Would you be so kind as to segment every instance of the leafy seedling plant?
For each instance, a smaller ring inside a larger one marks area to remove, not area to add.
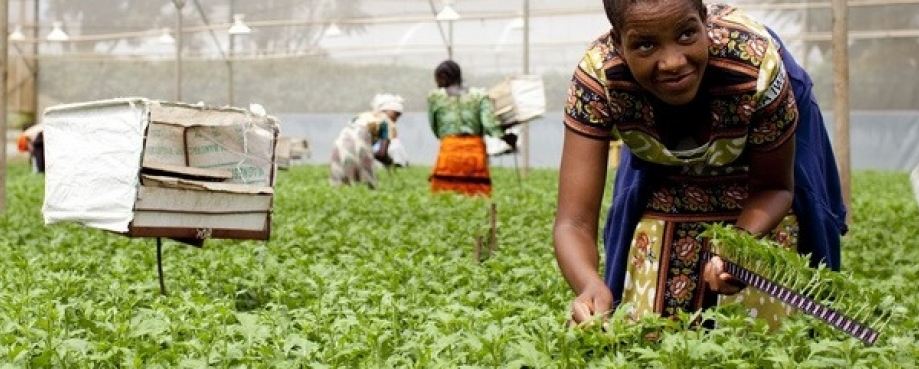
[[[810,267],[810,256],[788,251],[775,242],[767,239],[757,238],[749,233],[740,231],[730,225],[712,224],[699,236],[711,238],[712,255],[717,255],[724,259],[728,272],[746,283],[771,295],[869,344],[873,344],[896,311],[895,299],[891,296],[858,283],[849,275],[831,270],[823,263],[814,268]]]

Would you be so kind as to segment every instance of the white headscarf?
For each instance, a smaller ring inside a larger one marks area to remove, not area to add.
[[[371,105],[374,111],[395,111],[401,113],[404,107],[403,104],[404,99],[401,96],[389,94],[378,94],[372,99]]]

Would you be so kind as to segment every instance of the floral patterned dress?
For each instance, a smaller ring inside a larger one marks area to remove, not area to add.
[[[565,111],[565,124],[569,129],[589,137],[606,140],[620,138],[636,156],[655,168],[655,179],[650,187],[642,216],[634,230],[626,265],[613,265],[613,270],[626,273],[620,304],[628,304],[635,319],[648,314],[672,316],[681,311],[691,312],[721,303],[739,302],[747,306],[751,315],[765,319],[774,324],[792,311],[786,305],[751,288],[729,297],[712,293],[701,278],[702,252],[708,248],[708,241],[698,236],[708,222],[736,222],[748,193],[748,164],[745,152],[769,152],[792,138],[797,122],[797,106],[775,42],[765,28],[734,8],[726,5],[708,5],[707,31],[711,42],[709,62],[698,98],[687,108],[675,111],[644,92],[632,76],[608,34],[601,36],[586,52],[574,74]],[[796,216],[790,213],[770,235],[790,249],[796,249],[798,226]],[[701,121],[711,122],[707,141],[701,142],[672,133],[677,128]]]
[[[373,164],[374,166],[373,145],[381,140],[391,138],[394,133],[394,125],[385,113],[379,112],[365,112],[357,116],[341,131],[334,144],[330,162],[330,183],[334,186],[338,186],[365,183],[374,189],[377,185]]]

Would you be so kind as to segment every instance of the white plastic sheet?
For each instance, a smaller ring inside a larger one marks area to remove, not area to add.
[[[108,101],[66,105],[50,108],[44,112],[46,169],[45,180],[45,196],[42,210],[46,224],[65,221],[76,221],[92,227],[118,232],[126,232],[133,217],[133,208],[137,190],[139,168],[143,148],[144,132],[148,124],[147,101],[140,99],[117,99]]]
[[[128,231],[137,214],[136,207],[143,163],[226,171],[232,176],[220,190],[240,194],[252,193],[251,188],[272,188],[274,177],[274,151],[278,127],[277,119],[238,108],[226,107],[221,108],[135,98],[122,98],[51,107],[44,112],[46,169],[43,211],[46,224],[67,221],[81,223],[87,226],[123,233]],[[204,193],[214,192],[215,188],[204,188]]]

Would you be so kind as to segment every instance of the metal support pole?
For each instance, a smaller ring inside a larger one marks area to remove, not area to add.
[[[177,16],[176,47],[176,91],[176,101],[182,101],[182,60],[183,38],[183,25],[184,19],[182,12],[185,4],[185,0],[173,0],[177,11]]]
[[[235,35],[230,35],[230,43],[231,45],[229,51],[230,60],[228,62],[228,102],[229,106],[235,106],[235,93],[234,68],[233,59],[234,51],[232,46],[235,41]]]
[[[8,38],[5,31],[1,40],[0,38],[0,86],[3,86],[0,90],[0,132],[2,132],[2,142],[0,142],[0,213],[4,213],[6,209],[7,169],[7,127],[7,81],[8,75],[7,71],[8,65]],[[0,29],[8,30],[8,0],[2,0],[0,3]]]
[[[32,55],[33,59],[32,66],[32,94],[29,109],[32,115],[32,122],[37,124],[39,117],[39,77],[40,69],[39,46],[39,42],[34,42],[32,45]],[[39,40],[39,21],[40,7],[39,0],[34,0],[32,14],[34,27],[32,27],[32,39]]]
[[[234,65],[234,56],[236,35],[232,33],[228,34],[229,39],[228,52],[229,56],[228,61],[228,102],[229,106],[235,106],[235,96]],[[229,14],[230,18],[230,22],[233,22],[233,15],[235,12],[235,0],[230,0],[230,9]]]
[[[810,0],[805,0],[804,2],[805,4],[803,18],[803,36],[802,42],[803,50],[803,54],[801,57],[801,65],[803,69],[807,70],[808,65],[809,47],[810,27],[810,13]]]
[[[17,89],[17,107],[20,112],[26,112],[26,100],[24,91],[26,91],[26,86],[24,85]],[[20,1],[19,22],[20,27],[24,27],[26,23],[27,6],[26,1]],[[23,48],[18,47],[22,68],[25,70],[29,70],[29,63],[23,50]],[[25,71],[20,73],[16,73],[17,78],[24,78]]]
[[[447,47],[448,57],[450,59],[452,59],[452,51],[451,42],[445,32],[441,21],[437,21],[438,30],[442,40]],[[435,5],[433,0],[428,0],[430,8],[432,14],[436,16],[438,13]]]
[[[517,180],[518,188],[521,184],[521,173],[519,168],[517,156],[518,154],[516,150],[512,153],[513,158],[515,171],[517,175]]]
[[[848,32],[848,5],[846,0],[833,0],[833,32],[832,41],[833,49],[834,93],[834,116],[835,124],[833,145],[839,170],[844,201],[848,210],[848,221],[851,221],[852,214],[851,199],[850,135],[849,88]]]
[[[449,60],[453,60],[454,38],[454,21],[449,21],[448,24],[448,58]]]
[[[524,23],[523,32],[523,74],[526,75],[530,73],[530,34],[530,0],[524,0],[523,5],[523,19]],[[521,128],[522,155],[523,159],[523,176],[524,178],[528,177],[530,162],[530,123],[524,123]]]

